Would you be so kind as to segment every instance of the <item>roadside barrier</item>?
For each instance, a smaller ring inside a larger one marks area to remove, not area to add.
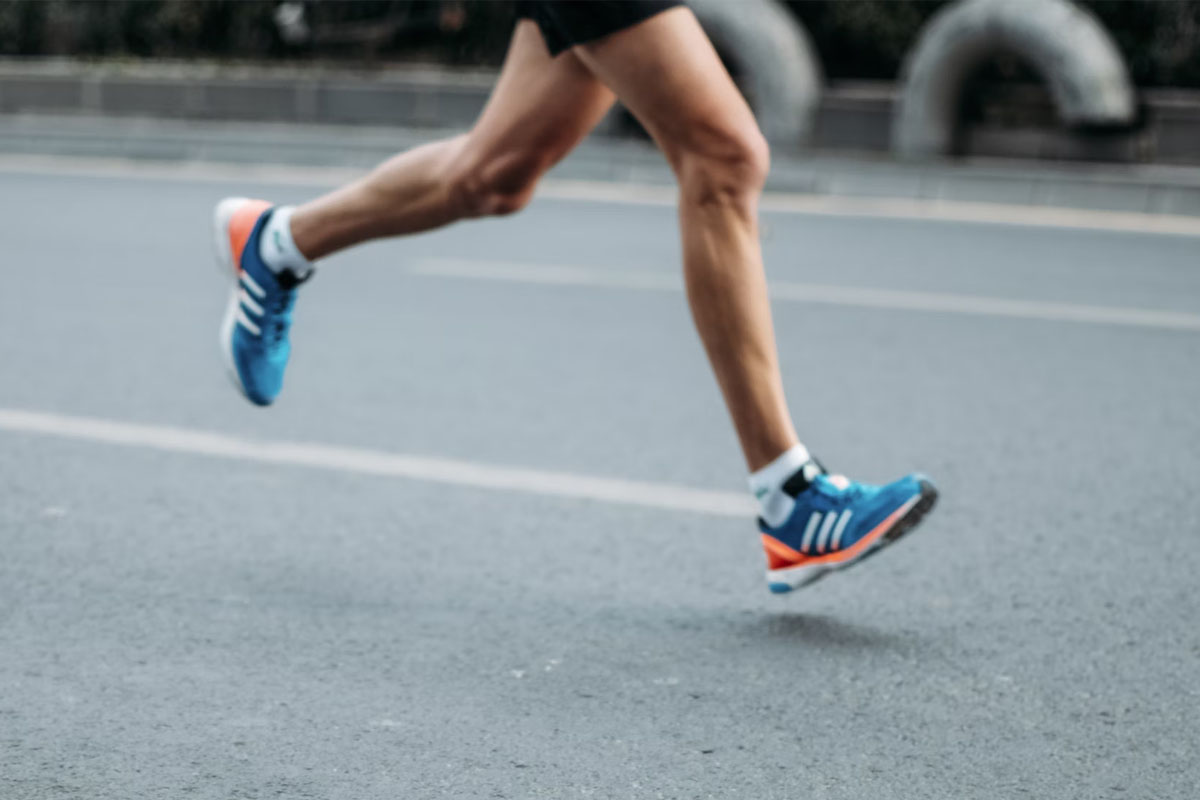
[[[1130,125],[1136,117],[1136,97],[1125,65],[1117,48],[1097,19],[1089,12],[1066,0],[959,0],[931,18],[903,65],[900,93],[892,131],[893,151],[905,157],[929,157],[952,152],[962,91],[966,81],[983,62],[1001,52],[1011,52],[1027,61],[1047,82],[1063,124],[1076,128],[1118,128]]]
[[[689,5],[724,58],[729,62],[752,106],[765,136],[771,141],[804,144],[810,142],[816,113],[821,97],[822,73],[813,45],[800,22],[777,0],[745,0],[733,4],[725,0],[689,0]]]

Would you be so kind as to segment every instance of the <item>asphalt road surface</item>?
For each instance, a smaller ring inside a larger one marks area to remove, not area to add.
[[[744,468],[679,291],[674,211],[664,205],[543,198],[519,216],[363,248],[328,263],[300,300],[287,390],[272,410],[253,409],[229,388],[215,344],[227,287],[211,265],[207,219],[213,201],[234,192],[299,202],[313,187],[9,172],[0,186],[0,798],[787,798],[1191,798],[1200,782],[1200,491],[1200,239],[1097,230],[778,213],[766,215],[765,245],[787,388],[803,439],[833,469],[876,482],[919,468],[938,480],[943,500],[919,532],[871,563],[786,598],[768,595],[752,519],[741,516]]]

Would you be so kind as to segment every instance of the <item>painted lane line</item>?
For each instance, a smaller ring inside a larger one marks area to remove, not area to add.
[[[1023,205],[942,199],[809,194],[790,192],[766,191],[758,203],[761,211],[796,215],[948,222],[1167,235],[1200,236],[1200,217],[1194,216],[1074,208],[1044,205]],[[538,196],[552,199],[672,207],[677,203],[677,188],[665,185],[584,181],[548,180],[539,188]]]
[[[770,296],[778,301],[877,309],[1027,319],[1060,322],[1139,327],[1200,333],[1200,314],[1158,310],[995,298],[982,296],[855,287],[773,280],[770,284]],[[408,265],[409,272],[425,276],[552,285],[602,287],[644,291],[683,292],[682,280],[676,275],[662,272],[625,270],[473,260],[441,259],[423,259]]]
[[[756,513],[757,505],[748,495],[669,484],[618,479],[328,445],[258,440],[177,427],[141,424],[0,407],[0,430],[135,448],[268,464],[305,467],[345,473],[390,477],[529,494],[594,501],[749,520]]]
[[[891,219],[916,222],[942,222],[1200,237],[1200,216],[1194,216],[916,198],[891,198],[766,192],[759,203],[762,211],[795,215],[869,219]],[[320,189],[336,187],[362,176],[367,170],[341,167],[299,166],[210,162],[179,162],[167,164],[126,159],[25,155],[0,157],[0,173],[224,184],[262,184]],[[678,194],[674,186],[642,183],[568,180],[549,178],[541,182],[537,194],[539,199],[673,208]]]

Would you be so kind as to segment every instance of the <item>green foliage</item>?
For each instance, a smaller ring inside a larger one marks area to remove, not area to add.
[[[0,54],[9,55],[36,55],[42,53],[46,42],[45,30],[46,13],[51,3],[33,3],[26,0],[0,0]]]
[[[263,0],[0,0],[0,55],[58,55],[124,57],[277,56],[281,50],[272,17],[276,3]]]
[[[1098,16],[1113,37],[1126,60],[1135,82],[1141,85],[1200,87],[1200,3],[1193,0],[1082,0],[1082,4]]]
[[[900,63],[924,24],[948,0],[788,0],[787,4],[807,29],[819,53],[827,76],[833,79],[871,79],[890,80],[898,76]]]
[[[269,59],[321,58],[357,63],[382,59],[419,59],[461,64],[497,64],[502,57],[513,18],[511,3],[491,0],[328,0],[306,2],[310,24],[321,33],[309,44],[289,45],[282,41],[272,18],[279,0],[0,0],[0,55],[70,55],[74,56]],[[948,0],[784,0],[809,31],[830,79],[894,79],[924,23]],[[1100,18],[1122,50],[1137,84],[1200,87],[1200,0],[1078,0]]]

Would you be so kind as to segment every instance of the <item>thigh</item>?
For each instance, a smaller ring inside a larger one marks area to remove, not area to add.
[[[573,52],[565,52],[552,57],[536,24],[527,18],[518,21],[498,82],[468,138],[468,146],[484,156],[496,156],[517,151],[538,153],[550,163],[560,159],[592,130],[612,105],[615,96]]]
[[[693,13],[684,6],[665,11],[598,41],[579,45],[571,50],[609,88],[644,125],[673,163],[681,151],[713,152],[758,133],[756,120]]]

